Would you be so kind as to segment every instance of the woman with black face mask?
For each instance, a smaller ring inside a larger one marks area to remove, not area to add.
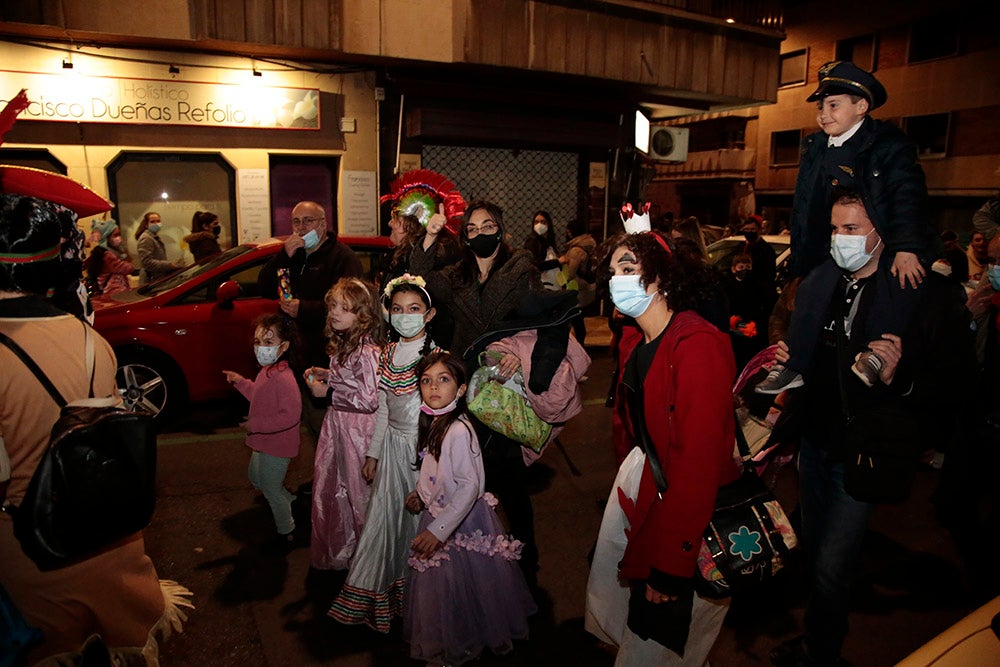
[[[472,203],[466,208],[459,234],[462,256],[458,262],[438,271],[433,270],[435,244],[446,220],[442,212],[434,215],[429,222],[423,239],[414,245],[409,272],[426,277],[430,287],[453,315],[455,322],[451,350],[461,355],[479,335],[499,328],[498,324],[514,311],[530,289],[540,289],[539,273],[529,252],[523,249],[513,250],[504,241],[503,210],[492,202],[481,201]]]

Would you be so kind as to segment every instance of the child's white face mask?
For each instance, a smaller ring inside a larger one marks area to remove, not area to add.
[[[263,346],[255,345],[254,348],[256,358],[259,364],[264,367],[274,364],[278,359],[280,355],[279,353],[280,345],[268,346]]]

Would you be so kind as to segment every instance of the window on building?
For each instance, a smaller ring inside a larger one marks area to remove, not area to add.
[[[218,244],[224,249],[237,245],[235,189],[235,171],[220,154],[132,152],[121,152],[107,167],[110,199],[117,205],[114,214],[118,221],[132,257],[137,257],[135,233],[146,212],[157,212],[161,218],[162,228],[158,235],[165,245],[168,260],[189,263],[194,260],[183,238],[191,234],[192,216],[198,211],[210,211],[218,216],[222,229]]]
[[[945,113],[907,117],[903,119],[903,128],[906,134],[917,144],[920,157],[942,157],[947,154],[948,138],[950,123],[950,113]]]
[[[337,218],[337,194],[339,167],[339,159],[334,157],[299,156],[289,155],[271,155],[269,160],[270,166],[271,213],[272,221],[272,234],[276,236],[291,234],[291,210],[299,201],[313,201],[321,205],[325,210],[328,228],[339,229]]]
[[[946,14],[920,19],[911,26],[908,56],[908,63],[912,64],[959,54],[959,37],[960,33],[958,16]]]
[[[835,55],[837,61],[849,61],[870,72],[875,71],[877,67],[876,48],[876,41],[874,33],[838,41],[836,44]]]
[[[808,63],[808,49],[801,49],[780,55],[779,76],[779,87],[804,84],[806,82]]]
[[[800,154],[800,145],[802,137],[802,130],[787,130],[772,133],[771,138],[771,166],[777,166],[798,165]]]
[[[67,167],[46,149],[26,149],[0,148],[0,164],[9,164],[28,167],[66,175]]]

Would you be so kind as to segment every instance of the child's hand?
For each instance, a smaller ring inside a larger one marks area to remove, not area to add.
[[[325,397],[328,389],[327,383],[329,373],[328,369],[314,366],[306,370],[303,375],[306,385],[314,397],[320,398]]]
[[[361,470],[362,477],[369,483],[373,482],[379,460],[371,457],[366,457],[366,460]]]
[[[435,537],[430,531],[426,529],[419,534],[414,539],[411,545],[413,550],[420,558],[425,559],[429,557],[442,546],[442,542]]]
[[[406,509],[415,514],[421,512],[423,508],[423,504],[416,490],[414,490],[407,495],[405,502]]]
[[[244,379],[241,375],[235,372],[227,370],[223,370],[222,373],[226,376],[226,381],[232,384],[235,384]]]
[[[899,279],[900,288],[907,288],[907,281],[914,289],[921,283],[926,273],[924,268],[919,261],[916,254],[909,252],[897,252],[890,272]]]

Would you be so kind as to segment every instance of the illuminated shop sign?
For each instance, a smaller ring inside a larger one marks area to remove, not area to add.
[[[273,87],[261,85],[256,80],[243,84],[223,84],[168,80],[82,76],[70,70],[63,74],[51,74],[0,70],[0,108],[23,87],[32,103],[20,115],[21,119],[51,121],[199,126],[206,127],[237,127],[259,129],[320,129],[319,89]]]

